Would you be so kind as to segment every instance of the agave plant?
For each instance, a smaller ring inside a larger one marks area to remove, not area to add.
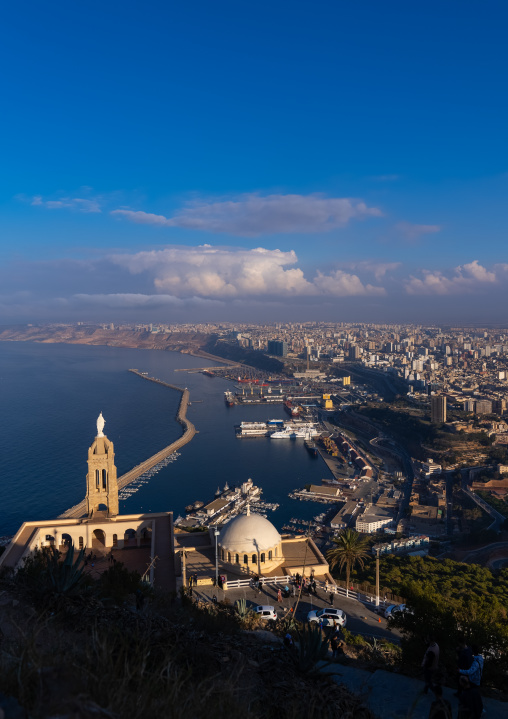
[[[47,567],[47,576],[49,588],[57,594],[68,594],[75,590],[81,583],[84,578],[83,570],[84,566],[83,562],[85,554],[85,548],[81,549],[74,561],[74,545],[71,543],[68,549],[64,562],[59,561],[60,553],[56,548],[52,547],[48,558]]]
[[[238,614],[242,619],[246,617],[250,612],[251,610],[247,607],[247,603],[245,598],[241,598],[243,599],[236,600],[235,603],[235,607]]]
[[[297,640],[294,652],[289,655],[294,664],[297,671],[303,674],[313,674],[317,669],[317,663],[326,658],[330,637],[323,638],[321,629],[318,625],[305,623],[302,630],[297,630]]]

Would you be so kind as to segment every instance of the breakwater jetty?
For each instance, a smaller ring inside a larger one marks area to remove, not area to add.
[[[187,419],[186,414],[189,401],[189,392],[187,388],[182,388],[177,386],[152,377],[136,369],[128,370],[142,378],[180,392],[182,395],[176,416],[177,421],[182,425],[184,431],[182,436],[174,442],[134,467],[122,476],[118,478],[118,490],[122,489],[186,444],[194,437],[196,430],[193,424]],[[78,504],[70,508],[60,515],[61,518],[78,518],[83,516],[86,512],[86,500],[84,499]]]

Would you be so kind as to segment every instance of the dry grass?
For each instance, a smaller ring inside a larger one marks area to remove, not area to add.
[[[23,600],[14,610],[3,614],[1,626],[5,630],[0,649],[0,691],[16,697],[33,719],[45,719],[56,716],[71,716],[82,719],[146,719],[155,715],[171,719],[186,719],[205,716],[209,719],[339,719],[374,719],[362,702],[323,674],[310,678],[297,673],[281,643],[266,643],[263,633],[241,631],[259,624],[258,616],[240,618],[232,606],[182,605],[173,598],[158,597],[145,613],[141,615],[128,608],[107,608],[94,601],[90,604],[73,599],[54,616],[38,614]]]

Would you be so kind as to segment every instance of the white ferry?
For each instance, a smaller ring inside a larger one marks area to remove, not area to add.
[[[316,423],[286,423],[283,430],[274,432],[270,435],[271,439],[283,439],[306,438],[316,436],[320,433],[316,428]]]

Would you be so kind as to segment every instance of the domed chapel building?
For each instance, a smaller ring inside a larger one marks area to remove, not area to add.
[[[297,573],[329,581],[333,581],[329,573],[329,565],[312,538],[299,535],[280,534],[272,523],[262,515],[252,512],[247,503],[244,514],[239,514],[221,525],[210,525],[207,532],[187,533],[178,529],[175,533],[175,552],[178,558],[176,562],[177,586],[186,585],[189,577],[197,578],[197,585],[214,584],[216,572],[225,578],[224,590],[228,588],[228,583],[251,576],[274,577],[289,577]]]
[[[248,506],[246,514],[238,516],[233,519],[223,527],[218,538],[219,556],[223,565],[232,565],[233,570],[238,569],[260,573],[273,570],[281,565],[284,559],[282,547],[282,538],[272,523],[259,514],[251,514]]]

